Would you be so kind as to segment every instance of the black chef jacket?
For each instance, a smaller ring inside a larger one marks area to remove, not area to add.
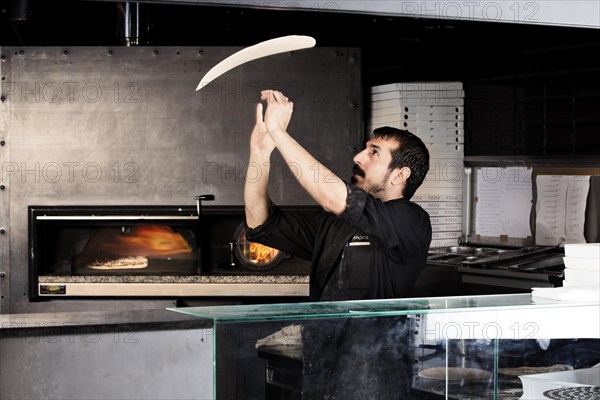
[[[312,212],[283,211],[275,205],[271,206],[267,219],[261,226],[246,230],[247,240],[264,244],[301,258],[312,261],[310,284],[310,301],[388,298],[410,297],[414,285],[426,262],[431,236],[430,215],[418,205],[402,198],[383,202],[352,184],[347,184],[348,191],[347,208],[339,217],[321,210]],[[366,241],[369,245],[366,253],[363,246]],[[353,246],[357,241],[361,245]]]

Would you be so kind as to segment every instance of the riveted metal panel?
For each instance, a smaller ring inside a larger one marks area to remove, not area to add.
[[[11,296],[10,304],[32,307],[27,301],[27,205],[150,205],[195,204],[194,195],[210,193],[216,195],[213,204],[243,205],[243,186],[246,175],[251,179],[262,170],[248,164],[249,139],[255,117],[255,106],[260,100],[260,90],[270,88],[282,90],[295,102],[294,113],[289,129],[293,136],[322,162],[344,178],[350,175],[353,152],[362,145],[362,100],[360,77],[360,50],[351,48],[314,48],[262,58],[242,65],[224,74],[202,90],[195,91],[200,78],[217,63],[240,49],[232,47],[27,47],[23,48],[5,47],[3,66],[2,134],[8,145],[1,147],[3,192],[0,214],[2,221],[10,222],[3,244],[10,247],[8,272],[11,288],[2,287],[2,297]],[[273,156],[271,191],[273,199],[280,204],[312,204],[312,200],[295,181],[294,173],[314,174],[316,170],[300,171],[294,166],[287,168],[279,154]]]

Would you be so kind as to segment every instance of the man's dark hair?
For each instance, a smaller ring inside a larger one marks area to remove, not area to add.
[[[392,152],[392,159],[389,166],[389,170],[391,171],[397,168],[407,167],[411,169],[411,174],[406,183],[403,192],[403,197],[409,201],[422,183],[429,170],[429,153],[427,148],[421,139],[409,131],[386,126],[375,129],[372,135],[374,138],[393,139],[399,143],[399,147]]]

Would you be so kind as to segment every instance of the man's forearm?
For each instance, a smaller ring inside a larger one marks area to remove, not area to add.
[[[269,160],[270,162],[270,155],[262,154],[256,151],[251,151],[244,189],[244,196],[246,224],[251,228],[255,228],[264,223],[268,216],[270,199],[268,189],[268,185],[270,169]]]
[[[347,195],[347,191],[346,184],[330,170],[318,161],[285,131],[270,132],[272,138],[287,164],[291,167],[301,185],[324,209],[337,215],[341,214],[346,209]]]

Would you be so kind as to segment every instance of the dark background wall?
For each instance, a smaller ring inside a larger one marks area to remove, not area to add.
[[[505,155],[516,156],[587,156],[600,154],[600,113],[596,112],[600,99],[600,64],[593,55],[600,53],[600,29],[506,23],[381,16],[336,12],[292,10],[288,8],[270,9],[147,3],[139,3],[139,44],[156,46],[187,45],[247,46],[274,37],[290,34],[311,35],[317,39],[317,46],[338,46],[361,47],[363,57],[363,86],[367,88],[374,85],[404,81],[463,81],[466,93],[465,156]],[[0,25],[1,44],[16,46],[65,46],[124,45],[124,3],[84,1],[13,1],[5,2]]]

